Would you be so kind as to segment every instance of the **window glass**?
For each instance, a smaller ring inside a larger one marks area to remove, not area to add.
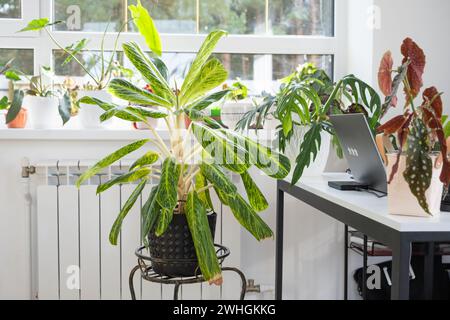
[[[30,75],[34,74],[34,49],[9,49],[0,48],[0,66],[5,64],[12,59],[14,59],[12,62],[12,66],[26,74]]]
[[[22,15],[21,12],[21,0],[0,0],[0,19],[20,19]]]
[[[226,30],[231,34],[261,34],[266,32],[265,23],[265,0],[209,0],[207,1],[200,1],[200,14],[199,18],[200,26],[200,33],[208,33],[215,29],[221,29]]]
[[[294,72],[298,66],[308,62],[314,63],[318,68],[325,70],[330,77],[333,78],[333,55],[272,55],[272,80],[279,80]]]
[[[302,35],[325,36],[333,36],[334,32],[334,0],[269,0],[269,28],[272,34],[277,35]]]

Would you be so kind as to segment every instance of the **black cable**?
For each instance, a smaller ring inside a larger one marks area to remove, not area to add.
[[[365,192],[373,195],[380,199],[383,198],[387,197],[387,194],[382,193],[378,193],[374,191],[367,189],[360,188],[356,188],[355,190],[361,192]]]

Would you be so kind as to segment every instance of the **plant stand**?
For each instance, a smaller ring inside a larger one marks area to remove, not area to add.
[[[174,300],[178,300],[179,296],[179,289],[181,285],[188,284],[193,284],[207,282],[201,274],[199,269],[197,276],[187,277],[173,277],[165,276],[155,273],[151,265],[153,258],[148,255],[144,254],[145,246],[140,246],[135,252],[135,254],[138,258],[138,264],[131,271],[129,277],[129,284],[132,300],[136,300],[136,298],[133,280],[136,272],[140,270],[142,279],[151,282],[166,285],[174,285]],[[232,272],[236,273],[240,276],[242,285],[240,295],[240,300],[244,300],[247,288],[245,276],[239,269],[230,267],[221,267],[222,272]],[[223,246],[215,244],[217,257],[221,266],[226,257],[230,256],[230,250]],[[184,263],[188,261],[184,260],[182,261],[172,261],[172,263]]]

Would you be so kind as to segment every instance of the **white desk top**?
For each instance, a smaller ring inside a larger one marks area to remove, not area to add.
[[[450,213],[442,213],[435,217],[425,218],[396,216],[388,214],[387,202],[387,198],[380,199],[375,196],[365,192],[349,191],[341,191],[328,187],[328,181],[343,181],[350,180],[348,174],[323,174],[325,175],[314,177],[303,177],[297,186],[355,212],[399,231],[406,232],[450,232]]]

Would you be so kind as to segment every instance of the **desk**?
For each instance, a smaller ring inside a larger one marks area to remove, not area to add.
[[[450,242],[450,213],[442,213],[436,217],[428,218],[405,217],[388,215],[387,198],[379,199],[373,195],[363,192],[343,192],[328,187],[328,181],[343,181],[350,180],[347,174],[326,174],[316,177],[304,177],[296,186],[291,186],[290,182],[285,180],[278,181],[277,188],[276,246],[276,271],[275,283],[277,300],[282,300],[283,262],[284,199],[285,193],[315,208],[333,218],[389,246],[393,253],[391,299],[396,300],[409,300],[409,268],[412,243],[429,243],[428,253],[425,259],[425,289],[426,295],[429,299],[432,293],[433,247],[435,242]]]

